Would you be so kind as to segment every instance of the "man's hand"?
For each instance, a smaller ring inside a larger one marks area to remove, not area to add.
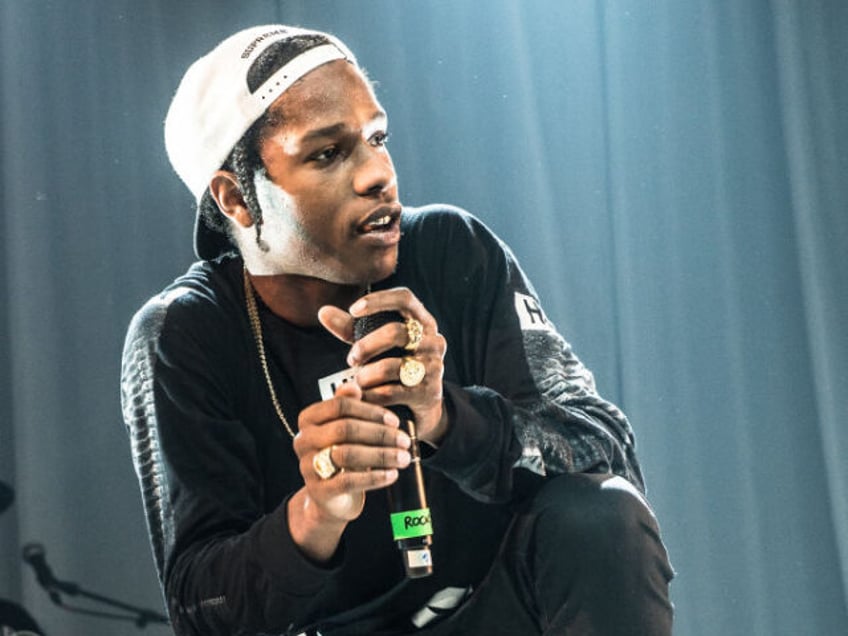
[[[355,383],[349,382],[339,387],[333,398],[313,404],[301,412],[298,421],[299,433],[294,437],[293,447],[299,459],[299,469],[306,485],[289,500],[289,525],[293,540],[310,556],[318,560],[328,560],[335,551],[346,524],[361,515],[367,491],[386,487],[397,479],[398,469],[406,467],[410,461],[410,439],[399,427],[398,418],[384,407],[364,402],[362,391]],[[332,464],[337,467],[337,472],[328,478],[322,480],[312,463],[318,452],[329,447]]]
[[[350,366],[357,369],[356,382],[362,389],[364,402],[386,406],[396,404],[406,404],[414,413],[419,438],[437,445],[447,430],[448,422],[443,406],[443,390],[444,358],[447,347],[446,339],[439,333],[436,320],[408,288],[395,288],[369,294],[356,301],[347,313],[333,306],[323,306],[317,315],[323,326],[340,339],[353,345],[347,358]],[[353,319],[383,311],[397,311],[405,318],[415,318],[423,327],[423,337],[413,356],[425,366],[425,376],[419,385],[411,387],[403,386],[399,381],[402,358],[392,357],[371,362],[375,356],[394,348],[406,346],[409,336],[405,324],[391,321],[353,343]]]

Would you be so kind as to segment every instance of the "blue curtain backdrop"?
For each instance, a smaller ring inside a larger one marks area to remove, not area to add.
[[[678,576],[673,586],[678,634],[686,636],[848,634],[848,361],[848,70],[848,4],[837,0],[529,0],[212,2],[11,0],[0,3],[0,250],[0,479],[16,488],[17,501],[0,519],[0,596],[23,604],[51,635],[131,635],[137,628],[67,613],[51,603],[19,559],[23,543],[41,541],[56,575],[95,591],[159,610],[161,603],[118,403],[119,358],[126,325],[135,308],[191,263],[192,201],[165,158],[160,126],[171,95],[186,66],[219,39],[241,27],[278,20],[331,30],[347,41],[379,84],[379,95],[390,114],[393,150],[405,203],[452,202],[474,211],[512,246],[544,300],[548,312],[595,373],[602,392],[624,406],[636,429],[649,488]]]

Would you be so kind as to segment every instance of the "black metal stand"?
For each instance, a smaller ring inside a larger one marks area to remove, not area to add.
[[[148,609],[139,607],[86,590],[76,583],[58,580],[53,574],[47,563],[44,546],[39,543],[28,543],[23,547],[22,554],[23,560],[33,568],[38,583],[48,594],[53,603],[70,612],[111,619],[133,622],[137,627],[142,628],[151,623],[164,624],[169,624],[168,617]],[[97,610],[65,604],[62,594],[69,596],[79,596],[105,605],[123,610],[122,614]]]
[[[138,628],[143,628],[150,624],[169,624],[168,617],[148,609],[142,608],[86,590],[77,584],[69,582],[54,580],[48,590],[49,595],[55,604],[71,612],[106,618],[133,622]],[[61,594],[86,598],[104,605],[124,610],[127,614],[120,614],[112,612],[107,612],[69,605],[61,598]]]

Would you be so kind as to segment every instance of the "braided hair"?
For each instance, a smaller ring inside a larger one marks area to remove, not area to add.
[[[265,252],[269,248],[260,236],[263,220],[262,211],[256,195],[254,180],[256,173],[265,169],[258,150],[265,132],[272,125],[278,125],[281,121],[280,117],[271,115],[268,109],[262,116],[256,120],[234,146],[220,169],[234,174],[251,219],[256,230],[256,245]],[[291,60],[307,50],[330,42],[326,37],[315,34],[294,36],[271,45],[254,61],[247,74],[248,89],[253,93],[278,70]],[[232,233],[232,223],[220,210],[207,187],[198,205],[202,221],[211,228],[227,235],[233,245],[237,245]]]

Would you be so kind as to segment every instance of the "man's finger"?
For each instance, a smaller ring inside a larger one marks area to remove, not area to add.
[[[302,429],[304,424],[319,425],[336,420],[347,418],[382,423],[386,421],[386,410],[364,402],[360,399],[344,395],[312,404],[301,412],[299,418],[299,425]],[[352,388],[344,388],[344,392],[357,390]]]
[[[293,442],[295,446],[295,452],[302,457],[314,451],[335,445],[354,444],[377,447],[387,447],[403,449],[408,449],[411,443],[409,436],[396,426],[389,426],[383,423],[376,423],[353,419],[342,419],[333,421],[321,426],[313,426],[303,429]]]
[[[353,342],[354,331],[353,324],[353,320],[350,314],[336,307],[327,305],[320,308],[318,312],[318,318],[323,327],[336,337],[341,340],[349,344]]]
[[[407,449],[346,444],[348,445],[333,445],[331,452],[331,458],[334,465],[345,470],[364,471],[375,469],[401,469],[407,467],[412,459],[410,453]]]
[[[421,322],[425,328],[435,329],[435,320],[412,291],[405,287],[397,287],[392,289],[377,291],[362,297],[352,304],[348,312],[354,317],[360,317],[384,311],[398,311],[406,318],[415,318]]]
[[[395,482],[398,477],[398,469],[377,469],[368,471],[344,471],[320,483],[328,494],[342,494],[352,492],[363,492],[383,488]]]

